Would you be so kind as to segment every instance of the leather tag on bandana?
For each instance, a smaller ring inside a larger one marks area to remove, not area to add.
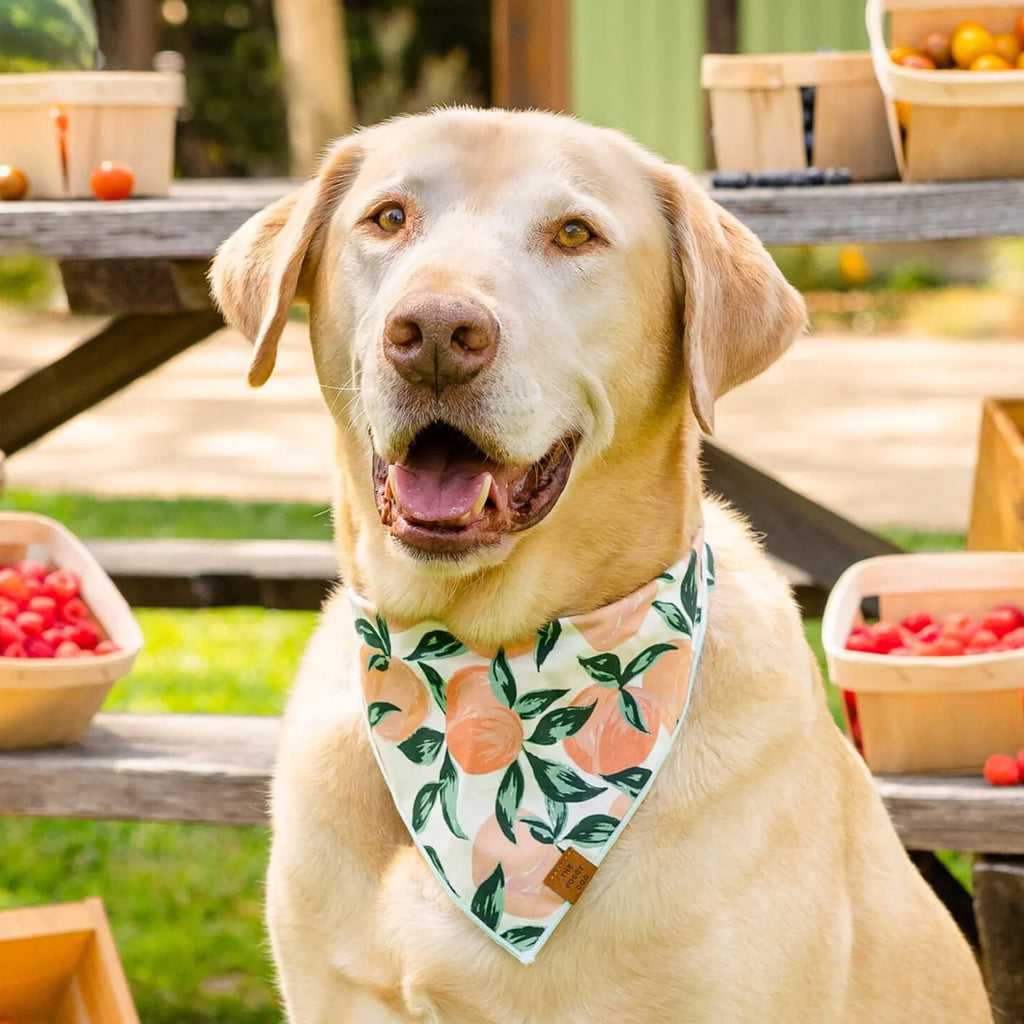
[[[597,867],[570,846],[561,856],[544,880],[545,885],[571,904],[576,902],[596,873]]]

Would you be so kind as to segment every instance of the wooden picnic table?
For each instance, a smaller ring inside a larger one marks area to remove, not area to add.
[[[120,202],[55,201],[0,204],[0,255],[33,252],[58,260],[72,311],[113,317],[95,336],[0,394],[0,452],[12,454],[202,340],[224,325],[209,299],[204,272],[217,246],[249,216],[294,186],[287,181],[179,181],[169,197]],[[60,750],[0,754],[0,814],[253,824],[262,822],[278,724],[272,717],[100,715],[82,745]],[[903,842],[968,934],[980,941],[992,998],[1001,1024],[1024,1024],[1024,789],[992,790],[977,778],[889,776],[875,779]],[[1024,180],[910,185],[890,183],[822,188],[719,190],[712,194],[769,244],[877,243],[1024,235]],[[334,574],[329,545],[282,543],[116,542],[97,545],[101,559],[134,603],[196,606],[255,602],[274,607],[316,607]],[[854,560],[894,550],[894,546],[812,502],[709,442],[704,450],[708,484],[744,511],[776,557],[806,573],[802,594],[805,609],[813,611],[841,571]],[[974,909],[929,853],[939,848],[976,851]]]

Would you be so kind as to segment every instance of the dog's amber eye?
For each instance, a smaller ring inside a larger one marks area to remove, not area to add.
[[[576,248],[588,241],[594,236],[588,226],[582,220],[571,219],[562,224],[557,233],[555,240],[558,245],[564,248]]]
[[[405,210],[398,203],[390,203],[385,206],[375,215],[374,220],[380,228],[389,233],[396,233],[404,227],[406,222]]]

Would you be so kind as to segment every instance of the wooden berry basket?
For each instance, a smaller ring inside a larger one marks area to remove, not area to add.
[[[177,110],[184,102],[184,77],[176,72],[54,72],[0,75],[0,164],[13,164],[25,173],[29,181],[28,199],[91,197],[89,178],[93,168],[106,159],[127,163],[134,172],[133,196],[167,195],[173,173],[174,133]],[[63,143],[54,114],[60,112],[67,116],[67,128]]]
[[[0,911],[0,1019],[16,1024],[140,1024],[101,900],[95,897],[81,902]]]
[[[950,35],[963,21],[978,21],[993,33],[1014,32],[1015,23],[1024,8],[1020,0],[994,0],[973,4],[955,0],[867,0],[866,21],[875,69],[886,103],[890,136],[901,177],[908,182],[1013,177],[1024,176],[1024,71],[968,72],[961,70],[924,70],[895,65],[889,57],[888,48],[900,45],[916,46],[932,31]],[[909,124],[905,132],[899,126],[894,103],[910,104]],[[884,27],[886,14],[889,19],[888,43]]]
[[[86,547],[58,522],[30,513],[4,512],[0,514],[0,565],[9,565],[25,557],[75,571],[81,579],[81,594],[105,635],[122,649],[114,653],[77,658],[51,659],[0,658],[0,749],[23,748],[73,743],[82,738],[115,681],[129,672],[142,646],[142,634],[128,604]]]
[[[924,610],[937,617],[957,611],[979,616],[994,605],[1006,602],[1024,605],[1024,553],[949,552],[881,556],[856,563],[841,575],[830,595],[823,615],[822,638],[832,682],[841,690],[854,693],[864,758],[871,769],[878,772],[916,772],[979,773],[987,755],[999,752],[1013,754],[1024,746],[1024,710],[1021,691],[1024,684],[1024,650],[956,657],[881,656],[845,650],[849,632],[862,622],[861,603],[865,597],[878,596],[880,618],[899,621],[911,612]]]
[[[983,403],[978,455],[974,481],[972,507],[966,545],[970,550],[997,550],[1024,551],[1024,399],[1002,399],[990,398]]]
[[[869,52],[765,54],[761,55],[704,55],[701,66],[701,83],[709,94],[716,166],[724,171],[800,170],[808,167],[800,87],[815,86],[812,167],[848,167],[855,180],[884,180],[898,177],[888,133],[885,106]]]

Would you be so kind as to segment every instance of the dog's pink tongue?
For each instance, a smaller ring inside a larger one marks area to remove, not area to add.
[[[453,458],[442,452],[423,452],[413,461],[392,467],[391,480],[395,499],[404,518],[423,524],[448,525],[466,525],[479,515],[490,487],[491,477],[478,460]]]

